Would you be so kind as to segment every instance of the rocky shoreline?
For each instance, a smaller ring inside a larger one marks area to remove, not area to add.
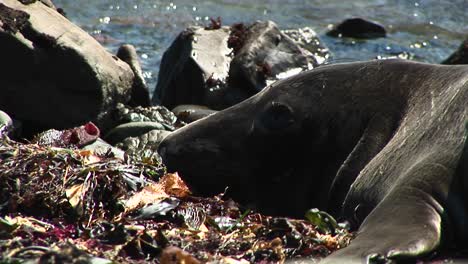
[[[301,257],[320,258],[347,244],[352,237],[342,226],[327,227],[326,214],[318,214],[319,221],[306,221],[266,216],[248,210],[220,196],[205,198],[191,196],[188,188],[177,175],[167,173],[157,152],[158,145],[169,133],[189,123],[236,104],[259,92],[268,85],[292,75],[327,64],[334,55],[311,28],[283,29],[271,21],[259,21],[249,25],[240,23],[229,26],[222,25],[221,18],[213,19],[208,27],[189,27],[178,36],[164,54],[155,91],[151,97],[143,76],[135,47],[123,44],[116,55],[111,54],[86,32],[71,22],[49,1],[4,0],[0,5],[0,54],[3,59],[0,68],[0,180],[0,259],[6,263],[28,260],[57,263],[72,255],[67,261],[79,263],[138,262],[146,260],[156,263],[194,263],[205,262],[222,263],[283,261],[287,258]],[[353,38],[377,38],[386,36],[386,29],[380,24],[360,18],[346,19],[329,31],[329,36]],[[466,41],[443,64],[467,64],[468,46]],[[209,240],[217,241],[214,246],[205,243]]]

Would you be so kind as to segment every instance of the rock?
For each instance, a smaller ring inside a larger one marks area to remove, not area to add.
[[[379,23],[361,18],[349,18],[337,25],[331,30],[326,34],[334,37],[347,37],[364,39],[368,39],[386,37],[386,29]]]
[[[13,120],[8,114],[0,110],[0,138],[2,135],[6,135],[11,139],[16,139],[20,138],[22,130],[22,124],[21,122],[17,120]]]
[[[220,110],[237,103],[251,96],[264,88],[267,84],[323,63],[328,56],[328,50],[318,39],[314,31],[308,28],[296,30],[280,31],[274,22],[269,21],[263,22],[257,22],[250,26],[242,24],[235,24],[229,28],[220,26],[218,21],[211,22],[216,25],[206,28],[190,28],[181,33],[165,53],[162,60],[157,87],[153,96],[153,103],[160,103],[169,108],[185,104],[203,105],[215,110]]]
[[[223,87],[216,87],[218,82],[223,83],[227,77],[231,60],[228,55],[232,52],[227,46],[227,41],[229,37],[229,27],[222,27],[214,30],[197,27],[191,27],[182,32],[163,55],[158,77],[158,81],[153,98],[153,104],[161,104],[171,109],[176,106],[182,104],[196,104],[212,106],[218,104],[222,97],[223,93]]]
[[[113,114],[113,117],[116,123],[121,124],[113,129],[103,138],[112,145],[122,142],[127,138],[134,137],[139,137],[153,130],[164,130],[169,132],[174,130],[179,127],[183,126],[185,123],[179,121],[177,117],[173,113],[163,106],[141,107],[130,107],[122,104],[118,104]]]
[[[229,86],[245,90],[248,96],[242,99],[247,98],[261,90],[267,85],[267,80],[271,82],[284,78],[290,74],[294,74],[313,67],[318,64],[313,55],[308,50],[301,48],[298,44],[285,34],[279,30],[275,23],[270,20],[265,22],[257,22],[248,28],[248,34],[243,46],[236,55],[231,63],[229,74]]]
[[[9,113],[13,118],[23,121],[25,129],[33,130],[38,127],[62,129],[76,126],[92,120],[104,131],[114,126],[109,119],[109,111],[119,102],[125,103],[129,101],[134,78],[134,74],[127,64],[109,53],[94,39],[85,32],[58,13],[40,2],[35,2],[27,5],[15,0],[5,0],[0,3],[0,55],[3,63],[0,64],[1,81],[0,90],[0,108]]]
[[[453,64],[451,65],[458,64],[468,64],[468,37],[467,39],[463,41],[463,42],[456,51],[445,60],[441,63],[444,64]]]
[[[131,106],[140,106],[147,107],[151,105],[150,97],[147,85],[145,80],[143,76],[140,64],[136,50],[134,46],[129,44],[125,44],[120,47],[117,53],[117,57],[124,61],[129,65],[133,72],[135,76],[134,82],[133,83],[130,101],[127,103]]]
[[[315,31],[308,27],[304,27],[304,28],[284,30],[281,31],[293,40],[297,45],[313,54],[313,58],[315,62],[314,65],[319,65],[324,63],[328,60],[330,56],[330,52],[328,48],[319,38]]]
[[[59,13],[64,16],[66,16],[66,15],[65,11],[61,8],[57,8],[51,0],[39,0],[42,4],[46,5],[46,6],[55,10]],[[21,3],[26,5],[31,4],[36,2],[38,0],[19,0]]]
[[[112,114],[113,121],[117,124],[124,124],[132,122],[156,122],[160,124],[161,129],[172,131],[179,127],[183,125],[172,112],[163,106],[141,107],[132,107],[121,104],[118,104],[114,110]]]
[[[186,123],[190,123],[197,120],[218,112],[218,111],[210,109],[208,107],[197,105],[180,105],[176,107],[171,111],[177,116],[177,118],[180,120]]]
[[[93,151],[96,155],[101,156],[105,156],[110,154],[117,158],[124,160],[125,158],[125,152],[122,150],[118,148],[111,145],[100,138],[97,139],[97,140],[90,144],[82,148],[84,150],[89,150]]]
[[[40,2],[47,6],[51,8],[56,9],[55,5],[51,2],[53,1],[47,0],[40,0]],[[28,5],[36,2],[38,0],[17,0],[20,2],[25,5]]]
[[[148,132],[152,130],[165,130],[165,127],[161,123],[157,122],[132,122],[130,123],[122,124],[111,130],[104,138],[108,142],[113,145],[120,142],[129,137],[137,137]]]
[[[7,126],[11,126],[13,125],[13,121],[9,115],[4,112],[0,110],[0,127]]]
[[[125,139],[121,142],[115,145],[119,148],[125,151],[126,154],[138,160],[145,159],[154,159],[161,162],[161,158],[158,153],[157,149],[159,145],[165,137],[171,133],[171,132],[164,130],[152,130],[148,132],[136,137],[129,137]]]
[[[0,110],[0,136],[1,136],[5,134],[9,134],[13,126],[13,121],[9,115],[4,112]]]

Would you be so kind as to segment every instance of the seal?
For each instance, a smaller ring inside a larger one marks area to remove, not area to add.
[[[169,170],[177,170],[197,192],[208,195],[221,192],[228,186],[227,193],[244,203],[254,203],[262,211],[269,213],[298,216],[311,207],[326,209],[336,216],[351,223],[351,227],[358,230],[356,237],[349,246],[336,252],[325,259],[324,263],[356,263],[408,259],[427,254],[448,245],[463,245],[468,237],[468,206],[466,202],[468,169],[465,124],[468,120],[468,66],[433,65],[402,60],[381,60],[322,66],[275,83],[243,102],[179,129],[165,138],[159,147],[159,152]]]

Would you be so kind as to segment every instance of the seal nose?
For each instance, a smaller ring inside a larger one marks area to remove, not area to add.
[[[163,161],[163,163],[166,163],[167,159],[167,152],[168,144],[166,140],[163,140],[159,145],[157,151],[158,153],[161,157]]]

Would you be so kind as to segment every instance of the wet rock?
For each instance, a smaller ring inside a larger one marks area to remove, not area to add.
[[[146,82],[143,76],[140,64],[136,50],[134,46],[129,44],[121,45],[116,55],[119,58],[128,64],[132,70],[134,74],[134,80],[130,100],[128,103],[131,106],[140,106],[147,107],[151,105],[149,92],[147,87]]]
[[[445,60],[441,63],[444,64],[452,64],[450,65],[459,64],[468,64],[468,37],[467,39],[463,41],[463,42],[456,51]]]
[[[268,84],[322,63],[328,58],[328,49],[320,42],[315,33],[309,28],[294,30],[280,31],[274,22],[258,22],[248,26],[241,23],[232,25],[231,28],[214,26],[207,28],[190,28],[181,33],[168,50],[164,53],[158,82],[153,99],[154,104],[160,103],[169,108],[184,104],[204,105],[214,110],[220,110],[235,104],[251,96],[261,90]]]
[[[244,99],[256,93],[264,88],[269,83],[266,81],[272,82],[285,77],[290,74],[294,74],[307,69],[312,68],[319,63],[314,58],[313,54],[299,45],[295,41],[279,30],[275,23],[270,20],[265,22],[255,22],[248,30],[248,35],[243,46],[236,55],[231,63],[229,74],[229,86],[244,89],[247,95]]]
[[[103,139],[122,150],[129,155],[138,160],[144,158],[154,159],[160,161],[160,158],[156,150],[162,139],[172,131],[185,124],[177,119],[173,113],[163,106],[143,107],[131,107],[119,104],[113,114],[115,119],[120,125],[111,130]]]
[[[126,154],[138,160],[141,159],[154,159],[161,162],[161,158],[158,153],[157,149],[159,145],[164,138],[172,132],[163,130],[153,130],[136,137],[130,137],[126,138],[115,146],[125,151]]]
[[[0,110],[0,136],[4,134],[8,134],[11,130],[13,126],[13,121],[9,115],[4,112]]]
[[[386,37],[386,29],[379,23],[361,18],[349,18],[340,23],[326,34],[335,37],[347,37],[364,39],[368,39]]]
[[[51,8],[56,9],[54,3],[53,5],[52,1],[48,0],[40,0],[40,2],[47,6]],[[20,0],[18,1],[25,5],[28,5],[36,2],[38,0]]]
[[[39,0],[42,4],[46,5],[47,7],[51,8],[59,13],[64,16],[66,16],[66,14],[62,8],[57,8],[51,0]],[[23,4],[28,5],[34,3],[38,0],[18,0]]]
[[[4,112],[0,110],[0,126],[11,126],[13,125],[13,121],[9,115]]]
[[[113,121],[117,124],[124,124],[134,122],[156,122],[160,124],[161,129],[172,131],[179,127],[183,125],[172,112],[163,106],[141,107],[133,107],[127,106],[123,104],[118,104],[114,110],[112,114]]]
[[[313,54],[313,58],[315,62],[313,65],[322,64],[328,60],[331,54],[328,48],[319,38],[316,32],[312,29],[308,27],[304,27],[304,28],[284,30],[281,31],[292,39],[297,45]]]
[[[0,4],[0,55],[3,63],[0,64],[1,81],[0,90],[0,108],[11,114],[16,119],[24,121],[24,129],[33,130],[38,127],[62,129],[76,126],[92,120],[103,130],[114,126],[109,119],[109,110],[114,108],[117,102],[128,102],[135,75],[127,64],[109,53],[94,39],[85,32],[58,13],[40,2],[36,2],[25,5],[15,0],[4,0]]]
[[[0,110],[0,138],[2,135],[6,135],[11,139],[18,139],[22,137],[22,122],[19,121],[11,118],[8,114]]]
[[[205,106],[195,105],[180,105],[176,107],[171,111],[177,116],[177,118],[180,120],[186,123],[190,123],[197,120],[218,112],[218,111],[210,109],[209,108]]]
[[[383,55],[379,55],[374,58],[378,60],[393,59],[399,59],[410,60],[414,60],[415,56],[415,54],[405,51],[401,52],[399,52],[391,53]]]
[[[111,130],[104,138],[108,142],[113,145],[124,140],[125,138],[132,137],[137,137],[142,135],[152,130],[165,130],[165,127],[161,123],[157,122],[132,122],[130,123],[122,124]]]
[[[218,29],[206,29],[199,27],[191,27],[182,32],[163,55],[158,77],[158,81],[153,98],[153,104],[159,103],[171,109],[177,105],[184,104],[217,105],[223,96],[224,90],[218,83],[224,83],[227,77],[231,58],[228,56],[231,51],[227,46],[227,41],[229,37],[229,27],[222,27]]]

